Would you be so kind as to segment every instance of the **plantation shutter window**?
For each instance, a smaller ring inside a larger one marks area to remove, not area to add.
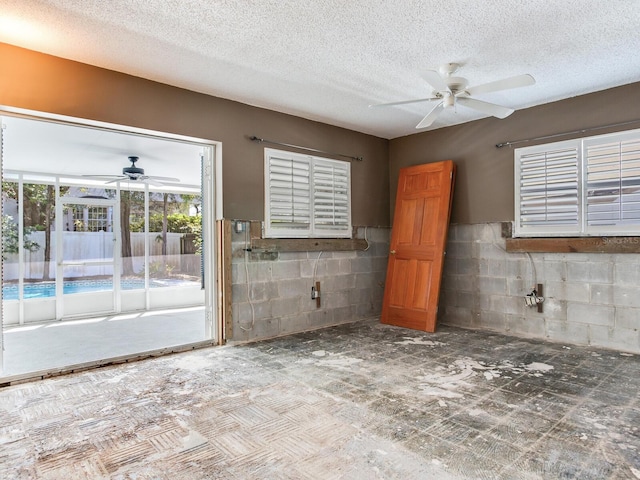
[[[314,192],[313,196],[314,214],[314,224],[316,231],[332,232],[336,236],[342,236],[350,231],[350,223],[349,186],[350,182],[349,173],[350,164],[343,162],[333,162],[318,160],[314,163],[313,178]]]
[[[601,230],[616,229],[637,226],[640,222],[640,134],[635,138],[631,137],[627,140],[604,143],[586,142],[585,146],[587,169],[586,203],[587,207],[587,228],[597,228]]]
[[[566,233],[571,232],[579,233],[580,228],[579,165],[578,150],[573,144],[557,145],[555,149],[539,148],[526,152],[518,152],[517,159],[519,201],[518,202],[517,230],[523,233],[528,231],[543,232],[549,234],[556,232]]]
[[[640,231],[640,130],[624,132],[516,149],[515,154],[516,191],[515,208],[515,236],[568,236],[635,235]]]
[[[271,149],[265,149],[265,238],[311,238],[315,237],[334,238],[351,238],[350,186],[350,163]]]

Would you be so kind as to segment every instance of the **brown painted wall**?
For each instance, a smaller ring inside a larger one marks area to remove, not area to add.
[[[518,111],[503,120],[491,118],[390,140],[390,153],[391,214],[393,214],[398,174],[401,167],[452,159],[457,164],[457,177],[454,196],[452,218],[452,223],[481,223],[499,221],[510,221],[514,219],[514,149],[509,147],[497,149],[495,145],[502,142],[533,138],[640,119],[640,83],[628,85]],[[611,132],[618,130],[640,128],[640,122],[625,127],[611,128],[539,141],[520,144],[519,147]]]
[[[262,220],[264,215],[263,158],[263,145],[247,140],[252,135],[271,140],[333,152],[365,157],[364,162],[352,162],[352,208],[354,225],[389,226],[389,193],[388,140],[360,133],[182,89],[124,74],[23,49],[0,43],[0,105],[15,107],[221,141],[223,154],[223,206],[225,218]]]

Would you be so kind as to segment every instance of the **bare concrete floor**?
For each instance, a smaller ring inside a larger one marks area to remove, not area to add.
[[[134,479],[537,479],[541,478],[640,479],[640,357],[610,351],[546,343],[447,327],[432,335],[366,321],[249,345],[209,348],[0,389],[0,478],[5,479]]]
[[[128,313],[83,319],[25,325],[5,328],[4,335],[5,348],[4,357],[4,368],[0,375],[0,379],[28,373],[58,369],[71,365],[77,365],[174,346],[205,341],[205,320],[204,307],[185,308]]]

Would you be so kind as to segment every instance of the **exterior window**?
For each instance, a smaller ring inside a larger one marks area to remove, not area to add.
[[[111,207],[89,206],[73,206],[73,219],[72,223],[75,231],[83,231],[94,232],[103,231],[108,232],[112,231],[112,222],[111,224],[112,211]]]
[[[265,238],[351,238],[350,163],[271,149],[265,149]]]
[[[516,149],[515,154],[515,219],[515,235],[535,237],[554,236],[571,236],[638,235],[640,231],[640,129],[627,132],[605,135]]]

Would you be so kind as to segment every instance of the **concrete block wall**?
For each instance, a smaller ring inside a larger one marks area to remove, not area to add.
[[[592,345],[640,354],[640,254],[592,254],[574,253],[562,254],[538,253],[526,254],[505,252],[505,241],[501,236],[501,224],[450,225],[439,310],[439,321],[455,326],[485,329],[570,344]],[[524,297],[538,283],[543,284],[544,301],[542,314],[537,312],[537,308],[525,306]]]
[[[267,338],[314,329],[380,315],[388,257],[390,228],[357,227],[356,238],[366,238],[370,247],[365,251],[329,252],[293,252],[280,253],[255,251],[245,253],[246,243],[245,234],[232,233],[232,302],[233,332],[229,341],[247,341]],[[321,285],[321,308],[316,308],[316,301],[311,299],[311,288],[318,280]]]

